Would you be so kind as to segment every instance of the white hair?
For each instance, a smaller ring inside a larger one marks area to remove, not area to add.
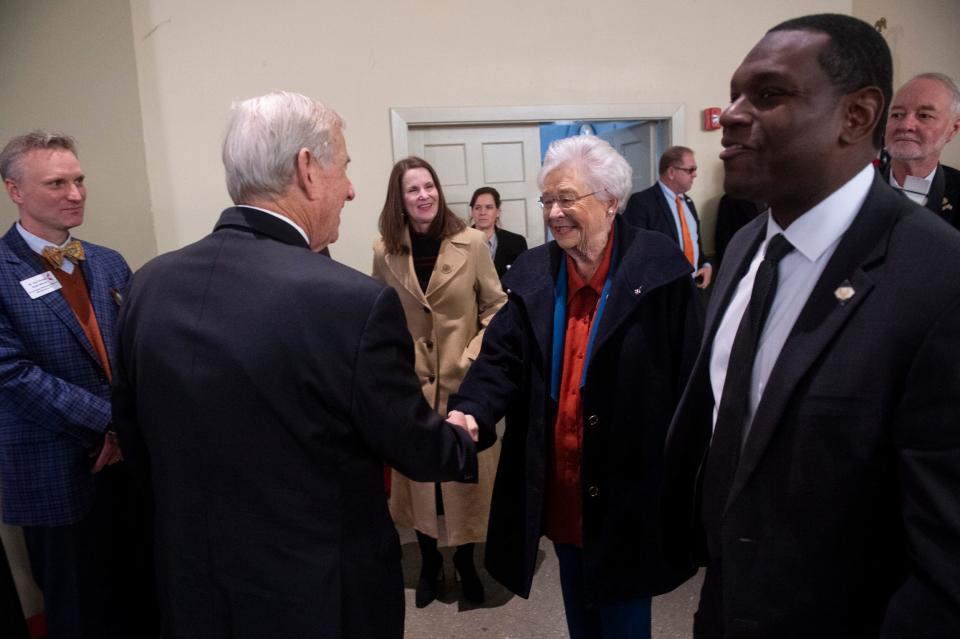
[[[957,85],[950,77],[945,74],[936,72],[926,72],[914,76],[908,83],[918,79],[925,79],[938,82],[947,89],[951,96],[951,101],[952,111],[954,115],[960,115],[960,89]]]
[[[344,128],[345,123],[337,113],[322,103],[297,93],[281,91],[233,103],[223,145],[222,158],[225,169],[227,189],[235,205],[258,198],[282,195],[293,180],[297,156],[301,148],[307,148],[321,164],[329,161],[334,150],[330,142],[334,130]]]
[[[537,178],[538,186],[542,191],[545,178],[553,171],[566,163],[574,163],[580,170],[585,180],[597,193],[598,198],[609,203],[615,198],[618,202],[618,209],[622,210],[632,189],[632,169],[625,159],[606,141],[593,135],[580,135],[553,141],[550,145]]]

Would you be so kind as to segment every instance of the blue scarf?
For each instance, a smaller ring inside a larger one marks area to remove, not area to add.
[[[557,402],[559,397],[565,339],[568,285],[567,264],[567,258],[565,253],[562,258],[559,271],[554,289],[554,308],[551,381],[551,397]],[[607,275],[601,292],[597,309],[591,325],[585,361],[579,386],[582,390],[584,385],[591,358],[598,327],[612,286],[612,280],[618,260],[618,248],[615,243]]]

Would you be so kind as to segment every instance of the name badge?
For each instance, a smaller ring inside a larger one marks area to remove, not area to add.
[[[20,283],[31,299],[35,299],[62,288],[60,283],[50,270],[29,278],[20,281]]]

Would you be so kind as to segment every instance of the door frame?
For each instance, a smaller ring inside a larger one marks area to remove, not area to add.
[[[670,124],[670,145],[683,144],[685,129],[685,106],[680,103],[632,103],[628,104],[550,105],[530,106],[458,107],[399,107],[390,109],[393,162],[398,161],[409,155],[408,132],[410,126],[445,126],[454,125],[467,126],[489,124],[526,124],[570,120],[668,120]]]

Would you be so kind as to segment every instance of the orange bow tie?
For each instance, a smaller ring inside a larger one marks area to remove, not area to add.
[[[84,250],[81,242],[77,240],[73,240],[62,247],[46,246],[41,253],[52,268],[61,268],[64,259],[68,259],[75,264],[85,259]]]

